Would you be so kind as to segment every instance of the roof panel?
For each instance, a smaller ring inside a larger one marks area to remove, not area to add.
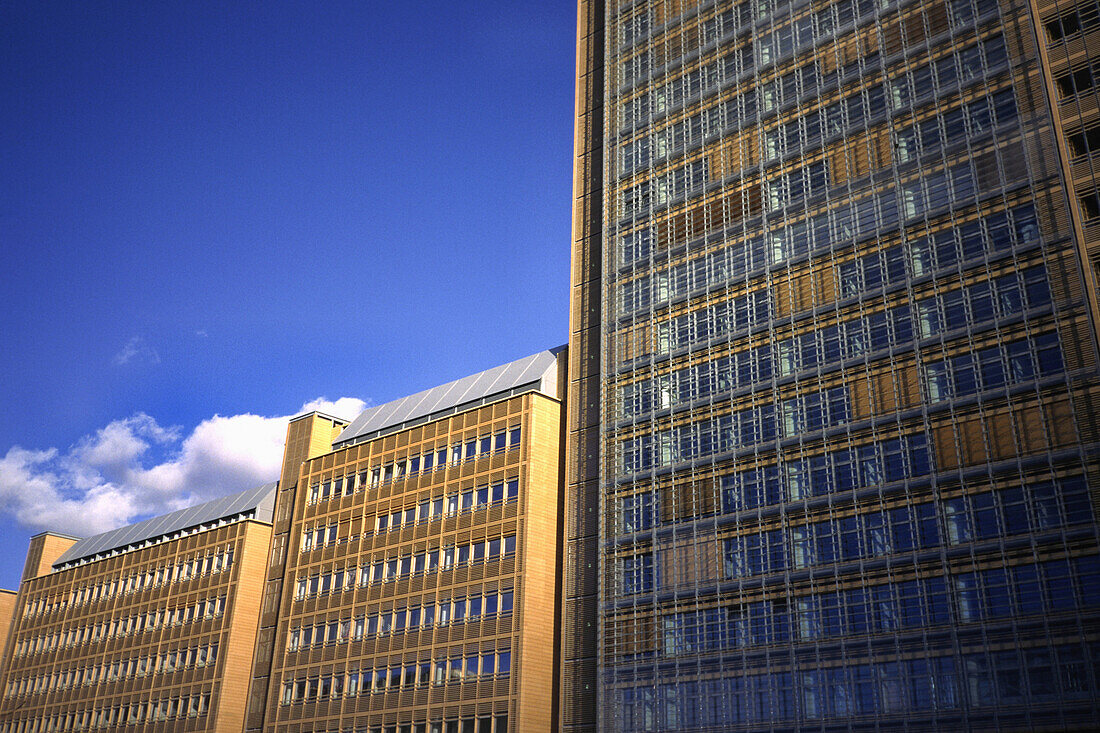
[[[254,510],[257,520],[268,522],[272,520],[276,482],[271,482],[261,486],[194,506],[182,509],[86,538],[78,541],[55,561],[54,566],[170,533],[179,530]]]
[[[424,421],[434,414],[466,404],[480,401],[527,386],[557,398],[557,356],[564,347],[557,347],[502,365],[365,410],[342,431],[332,445],[337,446],[369,435],[381,433],[388,428],[400,428],[413,421]]]

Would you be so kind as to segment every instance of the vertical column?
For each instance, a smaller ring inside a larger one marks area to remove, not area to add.
[[[288,428],[282,471],[276,496],[271,543],[259,622],[252,681],[248,694],[245,730],[259,730],[263,728],[268,696],[277,704],[277,689],[269,681],[273,663],[274,643],[279,615],[287,555],[287,544],[293,520],[299,473],[303,462],[330,450],[332,442],[346,424],[318,413],[309,413],[291,421]]]
[[[600,326],[601,320],[604,39],[604,0],[579,0],[578,9],[576,112],[570,310],[569,380],[567,402],[567,481],[565,501],[565,524],[561,727],[562,731],[595,731],[597,704],[597,557],[600,409]]]

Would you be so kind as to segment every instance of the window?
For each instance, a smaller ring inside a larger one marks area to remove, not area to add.
[[[1092,89],[1096,83],[1096,71],[1091,67],[1087,66],[1056,78],[1055,82],[1061,97],[1063,101],[1071,97]]]
[[[1100,4],[1092,0],[1086,0],[1069,12],[1043,22],[1043,26],[1046,30],[1049,42],[1053,43],[1082,32],[1090,30],[1100,25]]]
[[[1067,135],[1067,140],[1071,157],[1075,159],[1092,155],[1100,150],[1100,125],[1086,128]]]
[[[624,533],[631,533],[651,528],[656,522],[656,508],[652,492],[647,492],[618,498],[620,509],[619,513],[620,523],[620,531]]]
[[[1100,191],[1094,190],[1078,194],[1083,218],[1087,222],[1100,218]]]
[[[622,594],[633,594],[653,591],[655,581],[655,571],[652,553],[645,553],[619,559],[620,590]]]

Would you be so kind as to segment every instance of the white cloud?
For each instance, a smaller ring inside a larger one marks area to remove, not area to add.
[[[152,364],[156,364],[160,363],[160,358],[156,350],[146,344],[141,336],[133,336],[113,358],[114,363],[119,367],[138,360]]]
[[[150,416],[140,412],[132,417],[112,422],[63,451],[56,448],[35,451],[13,446],[0,460],[0,508],[29,530],[49,529],[85,537],[146,517],[243,490],[277,478],[280,470],[287,424],[292,415],[268,417],[251,414],[211,417],[185,435],[181,428],[163,426]],[[322,398],[306,403],[295,415],[315,409],[345,419],[353,418],[367,405],[361,400],[347,397],[331,401]]]

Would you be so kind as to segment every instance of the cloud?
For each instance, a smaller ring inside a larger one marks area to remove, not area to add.
[[[119,367],[138,360],[152,364],[156,364],[160,363],[160,358],[156,350],[146,344],[141,336],[133,336],[113,358],[113,362]]]
[[[144,412],[112,422],[63,451],[56,448],[32,451],[15,445],[0,460],[0,508],[32,532],[47,529],[85,537],[147,517],[240,491],[278,478],[289,418],[314,409],[350,420],[367,406],[362,400],[346,397],[333,401],[322,398],[307,403],[292,415],[269,417],[251,414],[210,417],[186,434],[179,426],[163,426]]]

